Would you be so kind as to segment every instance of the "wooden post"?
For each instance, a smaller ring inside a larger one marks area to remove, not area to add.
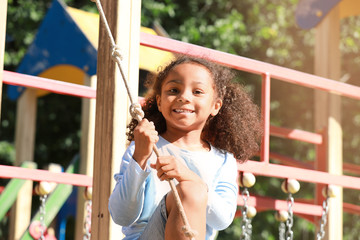
[[[126,145],[126,126],[129,116],[128,112],[129,106],[127,93],[124,86],[123,81],[111,58],[111,45],[105,30],[103,23],[100,26],[98,55],[97,82],[96,117],[94,162],[93,185],[92,240],[103,240],[119,238],[121,234],[110,219],[110,215],[108,209],[108,200],[114,185],[113,174],[119,171],[120,164]],[[102,2],[105,14],[108,21],[116,42],[123,56],[122,68],[132,90],[132,95],[137,101],[138,81],[140,22],[141,8],[141,1],[137,0],[106,0]]]
[[[5,1],[0,1],[0,65],[3,67],[0,67],[0,120],[1,118],[1,104],[2,94],[2,90],[3,68],[4,57],[5,47],[5,42],[6,28],[7,8],[7,0],[3,0]]]
[[[80,174],[84,174],[88,176],[92,176],[93,172],[94,146],[95,117],[96,100],[83,98],[82,101],[82,111],[81,118],[82,116],[81,127],[81,134],[80,157]],[[77,200],[76,228],[75,239],[83,239],[84,233],[84,225],[86,214],[85,208],[84,187],[78,187]],[[96,88],[96,76],[90,77],[86,76],[84,81],[84,85]]]
[[[15,137],[15,150],[16,148],[15,166],[20,166],[25,161],[33,162],[34,156],[35,134],[36,124],[37,102],[36,89],[27,88],[22,94],[18,101],[17,106]],[[18,240],[26,230],[30,222],[31,218],[32,188],[33,184],[29,179],[19,191],[17,200],[11,210],[10,231],[10,240]]]
[[[322,129],[327,129],[326,136],[327,143],[326,163],[317,162],[319,170],[325,170],[332,174],[336,174],[341,175],[343,167],[342,152],[342,138],[341,115],[341,97],[339,96],[321,91],[315,91],[315,127],[318,132]],[[323,20],[316,29],[315,56],[315,74],[324,77],[336,80],[340,80],[341,69],[340,58],[340,23],[339,6],[337,6]],[[337,240],[342,239],[343,233],[343,210],[342,201],[343,203],[342,190],[340,194],[335,199],[331,199],[330,202],[328,221],[326,229],[326,239],[331,240]],[[322,204],[320,195],[321,189],[317,189],[317,204]]]

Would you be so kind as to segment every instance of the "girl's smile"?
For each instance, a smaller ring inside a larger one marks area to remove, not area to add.
[[[223,102],[218,98],[214,88],[214,80],[207,68],[201,65],[193,63],[184,63],[177,66],[169,72],[168,76],[165,78],[161,88],[161,95],[157,97],[158,108],[166,120],[167,130],[179,130],[188,131],[197,130],[201,131],[207,120],[210,115],[215,116],[218,112]]]

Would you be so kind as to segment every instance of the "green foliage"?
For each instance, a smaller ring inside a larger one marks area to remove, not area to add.
[[[5,55],[4,60],[5,69],[14,70],[18,65],[20,61],[25,54],[28,47],[32,42],[35,34],[40,23],[43,17],[46,12],[48,5],[50,1],[36,1],[18,0],[8,0],[7,23],[6,33],[8,38],[12,40],[6,43],[6,51]],[[19,29],[23,29],[20,32]]]
[[[0,141],[0,164],[7,165],[11,165],[14,163],[15,155],[15,151],[14,146],[10,143],[6,141]]]

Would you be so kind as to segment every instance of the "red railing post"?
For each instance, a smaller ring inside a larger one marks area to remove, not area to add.
[[[261,112],[263,128],[264,133],[263,134],[261,148],[261,161],[264,162],[269,163],[269,152],[270,130],[270,78],[270,73],[266,72],[267,73],[262,74],[262,95],[261,108]]]

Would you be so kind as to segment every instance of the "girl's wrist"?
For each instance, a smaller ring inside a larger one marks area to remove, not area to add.
[[[150,156],[145,157],[147,156],[142,156],[138,154],[134,153],[132,157],[138,164],[142,169],[145,169],[147,161],[149,157]]]

